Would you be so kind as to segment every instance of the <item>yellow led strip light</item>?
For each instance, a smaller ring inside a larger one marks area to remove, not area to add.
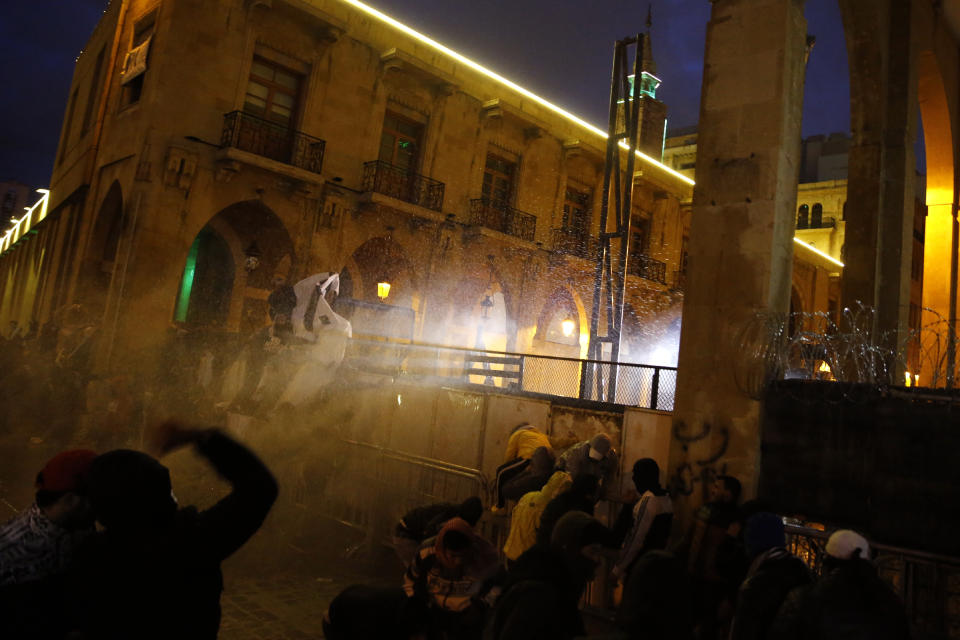
[[[796,237],[793,237],[794,242],[824,258],[834,264],[842,268],[846,267],[843,263],[837,260],[825,253],[817,249],[810,244],[803,241]]]
[[[6,252],[35,225],[41,221],[46,217],[49,198],[49,190],[45,189],[36,189],[43,196],[31,207],[26,207],[26,214],[14,222],[11,227],[0,239],[0,253]]]

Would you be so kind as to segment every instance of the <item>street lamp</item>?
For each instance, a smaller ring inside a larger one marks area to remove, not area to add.
[[[575,324],[574,320],[570,318],[565,318],[561,323],[562,332],[565,337],[569,337],[572,335],[575,328]]]
[[[388,296],[390,291],[391,285],[390,283],[384,280],[377,283],[377,294],[382,304]]]
[[[480,304],[481,310],[481,318],[485,320],[489,318],[489,313],[490,309],[494,307],[494,303],[490,295],[486,295]]]

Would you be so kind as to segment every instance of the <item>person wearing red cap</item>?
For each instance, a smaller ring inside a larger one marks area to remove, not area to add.
[[[86,494],[86,478],[96,453],[88,450],[69,450],[61,453],[51,459],[36,476],[36,499],[32,506],[0,527],[0,587],[39,580],[64,572],[78,543],[93,530],[94,521]]]
[[[36,499],[32,505],[0,528],[0,638],[61,638],[67,633],[65,579],[78,546],[93,533],[93,517],[86,490],[88,473],[97,454],[88,450],[71,450],[59,454],[50,460],[39,473],[36,480]]]

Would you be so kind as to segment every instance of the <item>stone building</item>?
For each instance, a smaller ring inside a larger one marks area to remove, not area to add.
[[[268,323],[267,299],[278,275],[291,282],[321,271],[341,272],[341,310],[353,320],[355,333],[451,345],[579,357],[586,351],[606,142],[603,131],[356,0],[113,0],[78,59],[51,182],[49,215],[14,252],[0,256],[0,270],[11,272],[14,255],[26,256],[29,275],[3,280],[6,288],[32,283],[15,309],[4,305],[0,319],[28,316],[45,323],[68,303],[78,303],[99,328],[98,367],[132,367],[162,346],[170,326],[198,328],[239,339]],[[683,245],[692,181],[646,157],[637,164],[633,216],[635,254],[628,281],[625,358],[643,360],[671,324],[678,325]],[[645,127],[660,128],[641,140],[662,139],[664,108],[655,99],[655,83],[644,75]],[[391,284],[385,300],[377,296],[380,282]],[[564,331],[562,320],[573,320],[573,331]]]

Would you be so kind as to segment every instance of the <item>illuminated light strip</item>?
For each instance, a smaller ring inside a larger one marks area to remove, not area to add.
[[[803,241],[796,237],[792,239],[798,244],[842,268],[846,266],[841,262],[833,258],[827,254],[817,249],[813,246]]]
[[[534,101],[544,107],[605,139],[609,136],[606,132],[492,71],[420,33],[389,16],[357,0],[342,0],[342,1],[391,26],[482,74]],[[640,159],[661,169],[691,186],[695,184],[693,180],[659,162],[637,150],[636,154]],[[629,145],[621,141],[620,146],[625,149],[629,150]]]
[[[9,249],[34,226],[46,218],[50,191],[46,189],[37,189],[37,193],[42,194],[42,197],[31,207],[26,208],[27,213],[15,222],[0,240],[0,255]],[[34,219],[33,214],[39,208],[39,213]]]

